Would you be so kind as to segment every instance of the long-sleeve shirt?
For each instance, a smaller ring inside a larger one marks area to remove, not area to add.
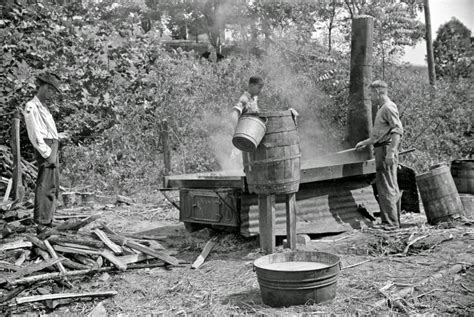
[[[377,112],[372,131],[371,138],[375,145],[380,144],[389,144],[391,140],[391,134],[396,133],[402,136],[403,134],[403,127],[399,117],[398,109],[395,103],[390,101],[383,104],[381,108]]]
[[[238,111],[240,116],[241,115],[247,113],[255,113],[259,112],[258,103],[258,96],[254,96],[252,97],[249,92],[244,92],[244,93],[240,98],[238,102],[233,108],[234,109]]]
[[[29,138],[35,149],[39,152],[42,157],[47,158],[51,155],[51,149],[44,141],[44,139],[58,139],[58,134],[55,122],[49,110],[43,105],[39,99],[35,96],[33,99],[26,103],[23,113]]]

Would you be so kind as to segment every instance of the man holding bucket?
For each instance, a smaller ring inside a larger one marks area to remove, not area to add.
[[[232,116],[235,122],[237,122],[239,118],[242,114],[255,114],[259,112],[258,101],[258,97],[264,85],[263,79],[260,77],[254,76],[249,78],[248,90],[243,93],[238,102],[232,109]]]
[[[372,102],[376,104],[378,108],[372,132],[371,137],[356,144],[356,150],[361,150],[367,146],[373,145],[374,149],[376,168],[376,186],[378,192],[382,223],[379,227],[385,230],[392,230],[400,227],[400,222],[401,196],[397,181],[398,148],[403,132],[403,127],[399,117],[397,105],[390,100],[387,93],[387,85],[384,81],[376,80],[370,85],[371,91]]]
[[[258,97],[264,85],[263,80],[261,77],[254,76],[249,78],[248,90],[243,93],[238,102],[232,109],[231,116],[236,130],[232,141],[235,147],[244,152],[243,153],[244,165],[247,159],[246,151],[254,150],[260,141],[261,140],[253,140],[253,142],[245,137],[240,137],[237,128],[239,120],[243,115],[250,116],[255,120],[259,112],[258,101]],[[230,160],[234,160],[241,155],[237,149],[233,149],[230,156]],[[263,134],[260,136],[263,137],[265,126],[262,120],[261,129],[263,128]],[[249,120],[253,120],[251,118],[245,117]]]

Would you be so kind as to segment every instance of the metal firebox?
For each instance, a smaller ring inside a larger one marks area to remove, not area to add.
[[[223,226],[238,227],[240,223],[238,200],[237,199],[238,194],[236,189],[216,189],[212,190],[198,189],[180,189],[180,221],[185,222],[218,225]]]

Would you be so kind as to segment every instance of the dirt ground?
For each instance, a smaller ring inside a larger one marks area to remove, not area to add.
[[[179,212],[161,197],[147,197],[143,202],[128,206],[97,205],[91,208],[62,209],[59,213],[81,213],[92,214],[101,213],[101,220],[117,232],[138,232],[147,231],[156,235],[167,235],[166,239],[160,242],[168,249],[176,250],[176,257],[189,263],[179,267],[129,270],[122,273],[117,272],[105,273],[73,281],[75,292],[98,290],[116,290],[118,295],[102,302],[108,314],[115,316],[135,316],[149,314],[184,316],[190,314],[215,315],[261,315],[265,316],[310,315],[321,313],[338,313],[383,314],[394,312],[408,314],[435,314],[474,315],[474,259],[473,253],[474,225],[466,221],[434,227],[427,225],[423,214],[408,214],[401,217],[405,228],[389,233],[366,228],[325,237],[315,237],[305,246],[299,244],[299,250],[315,250],[333,253],[341,257],[342,269],[338,278],[336,299],[316,306],[312,304],[280,308],[273,308],[263,304],[256,275],[253,269],[253,261],[260,256],[257,238],[247,239],[232,233],[220,234],[218,243],[202,266],[196,270],[190,268],[190,264],[194,261],[207,241],[215,232],[209,229],[188,233],[179,221]],[[37,306],[35,312],[86,316],[101,301],[97,300],[59,306],[53,312]],[[463,269],[456,273],[448,273],[420,286],[419,282],[441,271],[451,268],[460,263]],[[414,291],[399,299],[396,292],[404,288],[413,286]],[[376,301],[390,299],[390,307],[384,302],[380,307],[376,307]],[[276,252],[285,252],[280,244]],[[408,241],[416,241],[407,248]]]

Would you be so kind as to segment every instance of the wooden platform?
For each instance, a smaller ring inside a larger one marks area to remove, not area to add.
[[[174,175],[165,177],[165,187],[178,189],[183,188],[233,188],[240,189],[245,192],[246,188],[245,176],[243,171],[234,171],[232,172],[214,172]],[[375,162],[373,159],[365,161],[331,165],[325,166],[320,166],[320,161],[316,160],[312,161],[306,161],[302,162],[300,184],[339,179],[354,176],[368,175],[375,174]]]

